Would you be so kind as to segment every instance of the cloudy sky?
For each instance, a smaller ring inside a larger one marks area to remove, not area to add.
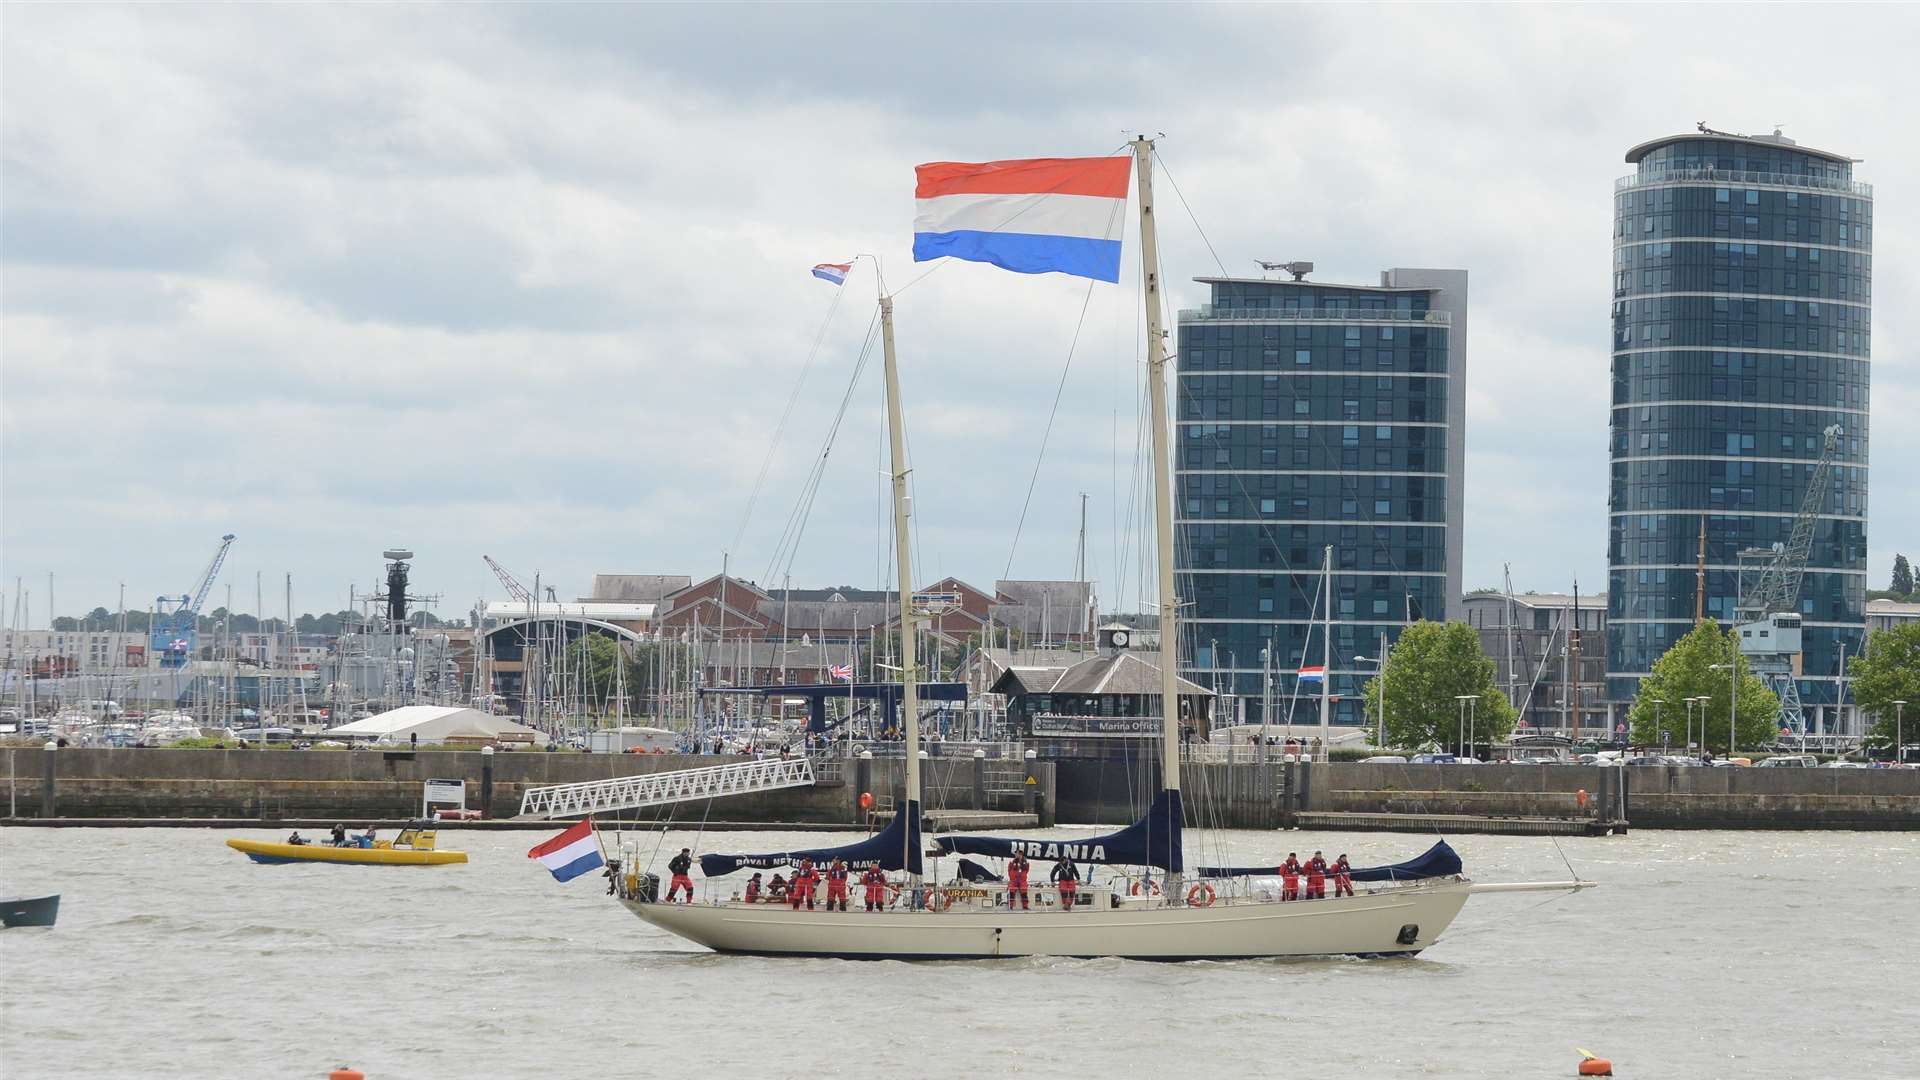
[[[7,6],[0,15],[0,345],[0,576],[23,576],[41,625],[49,572],[63,613],[186,589],[223,532],[239,534],[225,576],[240,610],[292,572],[297,609],[335,609],[377,577],[383,547],[416,549],[416,583],[452,615],[498,590],[480,556],[580,596],[597,570],[713,573],[727,550],[738,573],[764,580],[786,566],[778,541],[852,374],[872,312],[873,277],[863,268],[840,299],[806,267],[870,251],[897,289],[927,268],[911,264],[912,165],[925,161],[1109,153],[1135,128],[1153,132],[1199,227],[1162,191],[1163,262],[1183,307],[1203,299],[1192,275],[1255,272],[1253,259],[1313,259],[1318,280],[1372,282],[1385,266],[1465,267],[1472,272],[1466,583],[1497,584],[1505,561],[1522,589],[1604,585],[1611,188],[1627,146],[1707,121],[1721,130],[1770,131],[1866,159],[1856,175],[1876,185],[1872,584],[1881,585],[1896,548],[1920,555],[1920,377],[1915,210],[1920,201],[1911,7],[1461,7],[845,6]],[[1106,597],[1138,598],[1137,531],[1124,520],[1134,471],[1138,302],[1131,270],[1117,287],[949,265],[901,295],[898,323],[914,461],[921,578],[1070,575],[1080,492],[1090,494],[1089,561]],[[877,529],[881,435],[877,364],[860,382],[790,567],[795,583],[873,584],[883,571]],[[1011,540],[1083,304],[1086,317],[1017,552]],[[748,500],[796,384],[793,411],[751,515]]]

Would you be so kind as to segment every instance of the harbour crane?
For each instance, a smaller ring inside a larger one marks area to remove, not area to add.
[[[150,644],[162,667],[175,668],[184,666],[194,653],[197,640],[197,622],[200,610],[235,539],[234,534],[226,534],[191,592],[176,598],[162,595],[156,598],[154,620],[151,627]]]
[[[1817,524],[1831,491],[1833,461],[1843,430],[1838,424],[1825,429],[1822,451],[1812,470],[1808,486],[1786,543],[1739,551],[1743,579],[1748,563],[1759,563],[1753,587],[1742,590],[1735,607],[1734,620],[1740,646],[1751,668],[1775,693],[1779,702],[1779,726],[1788,731],[1805,733],[1805,718],[1797,683],[1802,667],[1802,621],[1800,594]]]
[[[532,593],[495,560],[484,554],[483,559],[513,599],[525,605],[531,606],[534,602]]]

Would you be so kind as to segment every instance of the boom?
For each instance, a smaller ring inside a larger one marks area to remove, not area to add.
[[[1760,574],[1754,585],[1739,601],[1736,611],[1738,620],[1763,618],[1773,613],[1798,611],[1800,591],[1819,515],[1825,506],[1831,485],[1833,459],[1843,428],[1834,424],[1826,429],[1822,454],[1815,465],[1803,502],[1795,518],[1788,542],[1782,547],[1775,548],[1773,557]]]
[[[160,667],[182,667],[192,655],[197,637],[197,621],[200,610],[235,538],[234,534],[226,534],[190,594],[182,594],[177,601],[168,596],[156,597],[156,617],[151,629],[150,646],[160,659]]]
[[[517,580],[496,561],[489,556],[483,555],[483,559],[513,599],[523,604],[531,605],[534,601],[530,591]]]

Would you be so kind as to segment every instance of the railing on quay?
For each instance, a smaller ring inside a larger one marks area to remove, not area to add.
[[[1702,167],[1657,169],[1628,175],[1616,180],[1616,192],[1625,191],[1643,187],[1686,182],[1708,182],[1731,185],[1746,184],[1840,193],[1871,199],[1873,195],[1872,185],[1858,181],[1813,175],[1742,171]]]
[[[921,748],[930,758],[971,758],[976,750],[981,750],[988,759],[1018,759],[1024,756],[1025,745],[1020,742],[999,742],[956,740],[922,741]],[[852,742],[853,753],[871,752],[875,758],[904,757],[904,743],[897,740],[877,740],[857,739]],[[816,752],[829,757],[844,752],[849,746],[841,741],[828,749]]]
[[[673,771],[646,773],[581,783],[527,788],[523,795],[522,816],[566,817],[660,805],[692,800],[732,796],[815,784],[813,762],[805,756],[767,759]]]
[[[1179,321],[1327,321],[1361,323],[1414,323],[1432,325],[1450,325],[1450,313],[1441,311],[1418,312],[1351,307],[1341,308],[1306,308],[1292,309],[1236,305],[1224,306],[1204,303],[1199,308],[1179,310]]]

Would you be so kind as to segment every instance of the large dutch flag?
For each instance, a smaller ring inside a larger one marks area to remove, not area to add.
[[[557,836],[530,849],[527,857],[539,861],[557,881],[564,882],[603,866],[604,862],[594,835],[591,818],[577,824]]]
[[[1130,156],[1095,158],[1048,158],[977,163],[939,162],[916,166],[915,262],[951,257],[988,263],[1023,274],[1056,272],[1110,282],[1118,282],[1123,220],[1132,160]]]
[[[1315,681],[1324,681],[1326,676],[1326,667],[1318,665],[1304,666],[1299,668],[1297,674],[1298,681],[1304,682]]]

